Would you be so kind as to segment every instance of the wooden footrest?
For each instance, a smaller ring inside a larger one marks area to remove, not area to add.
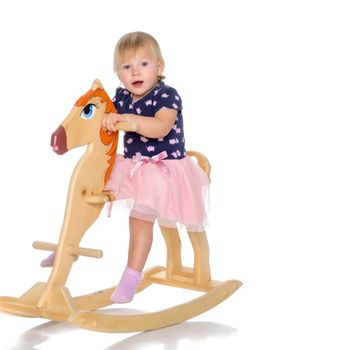
[[[95,249],[79,247],[68,246],[67,249],[67,253],[72,256],[75,255],[83,256],[87,257],[100,258],[103,256],[103,251]],[[58,246],[59,245],[47,242],[39,241],[34,241],[32,245],[34,249],[50,251],[56,251]]]

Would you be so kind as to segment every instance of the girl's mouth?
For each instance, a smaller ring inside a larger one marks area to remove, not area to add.
[[[142,86],[143,82],[144,81],[136,81],[132,83],[133,86],[137,88]]]

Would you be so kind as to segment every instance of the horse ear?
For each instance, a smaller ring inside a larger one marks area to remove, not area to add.
[[[103,88],[103,86],[99,79],[95,79],[92,85],[91,89],[94,91],[98,88],[104,89]]]

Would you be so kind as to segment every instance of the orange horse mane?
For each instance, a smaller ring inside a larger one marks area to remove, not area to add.
[[[106,154],[110,157],[108,161],[109,165],[106,172],[104,179],[104,185],[106,185],[112,171],[115,162],[118,143],[118,132],[115,132],[109,135],[106,131],[100,128],[100,138],[102,143],[107,146],[112,145],[109,149]],[[109,97],[105,90],[101,88],[98,88],[95,90],[90,89],[86,94],[82,96],[76,101],[75,106],[85,106],[88,102],[90,100],[94,97],[99,97],[101,103],[106,103],[105,109],[105,113],[109,114],[109,113],[113,112],[114,113],[118,113],[112,101]]]

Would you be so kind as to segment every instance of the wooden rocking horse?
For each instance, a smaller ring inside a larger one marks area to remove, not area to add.
[[[212,308],[233,294],[241,285],[241,281],[231,280],[223,282],[211,280],[209,260],[209,249],[206,233],[188,233],[194,252],[194,268],[183,267],[181,259],[181,242],[176,228],[160,227],[167,249],[167,258],[166,267],[157,266],[146,270],[137,292],[140,292],[152,284],[156,283],[164,285],[201,291],[202,295],[188,302],[160,311],[131,315],[108,314],[99,309],[112,304],[110,297],[115,287],[73,298],[65,284],[76,255],[91,257],[101,257],[103,253],[98,250],[80,247],[80,242],[85,233],[98,217],[105,203],[114,200],[113,194],[103,191],[104,186],[110,175],[116,156],[118,137],[118,131],[110,135],[101,129],[101,121],[106,114],[116,111],[114,105],[103,88],[99,80],[95,80],[90,90],[77,100],[71,112],[52,136],[51,144],[55,153],[62,154],[75,147],[87,145],[86,151],[77,164],[71,177],[64,219],[58,244],[37,241],[33,243],[33,248],[57,252],[49,279],[46,283],[38,282],[20,297],[0,297],[0,311],[27,317],[41,317],[52,320],[68,322],[82,328],[104,332],[133,332],[157,329],[178,323],[198,315]],[[195,157],[208,176],[210,175],[210,164],[204,156],[197,152],[186,152],[190,156]],[[135,131],[137,126],[132,123],[117,123],[118,130]]]

